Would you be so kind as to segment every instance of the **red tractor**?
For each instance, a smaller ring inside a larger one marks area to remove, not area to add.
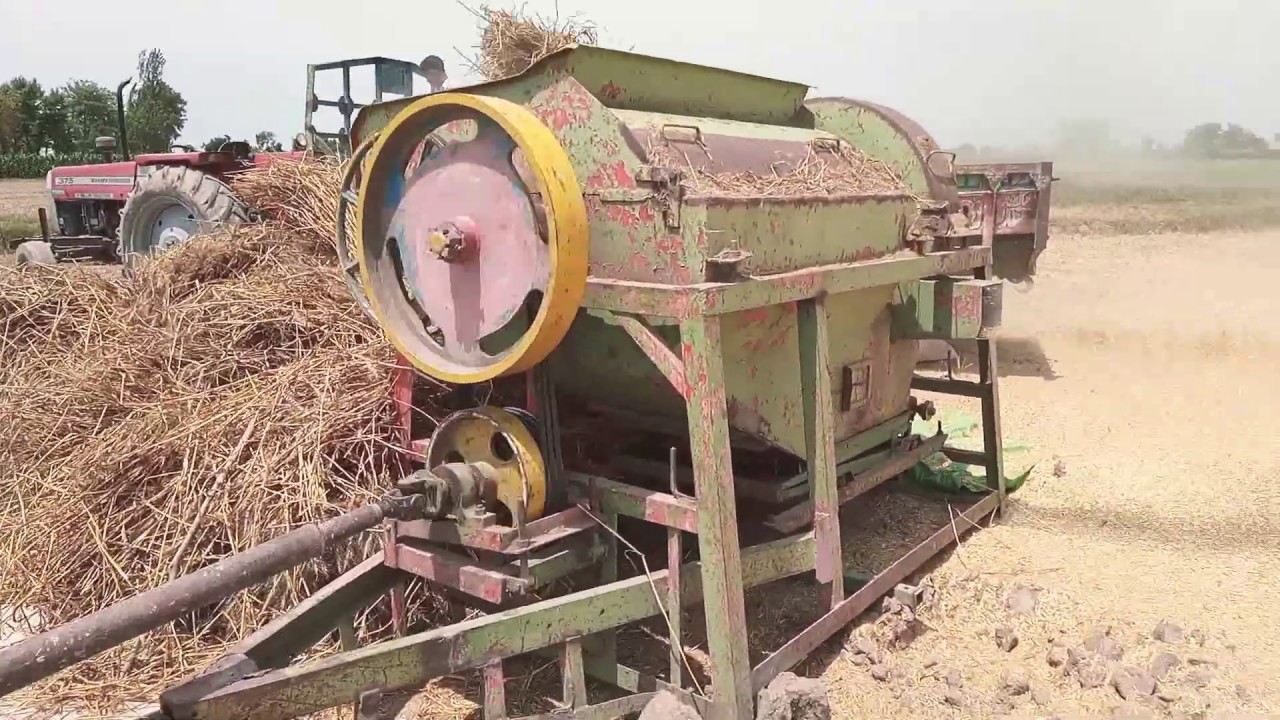
[[[378,57],[308,65],[308,91],[305,132],[295,137],[291,152],[255,153],[246,142],[228,142],[215,151],[200,151],[188,146],[173,146],[169,152],[129,155],[123,93],[130,80],[123,81],[117,88],[117,117],[119,138],[101,137],[96,144],[103,157],[103,163],[55,168],[46,175],[46,187],[53,197],[57,226],[53,231],[43,208],[40,212],[41,236],[10,241],[18,265],[50,264],[68,259],[130,264],[133,258],[163,251],[194,235],[220,225],[250,221],[254,213],[231,190],[226,180],[235,172],[267,165],[280,158],[300,158],[308,152],[348,155],[351,115],[362,106],[351,101],[351,67],[373,65],[375,70],[375,102],[383,100],[383,94],[412,95],[414,74],[427,76],[434,91],[442,81],[443,66],[435,55],[418,64]],[[314,92],[317,71],[342,70],[343,94],[338,100],[319,100]],[[344,117],[343,127],[336,133],[318,133],[312,124],[313,113],[320,107],[335,107]]]

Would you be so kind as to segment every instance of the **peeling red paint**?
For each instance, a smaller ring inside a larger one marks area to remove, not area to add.
[[[593,109],[597,106],[594,97],[575,81],[570,79],[563,79],[545,95],[545,102],[537,105],[533,109],[538,118],[554,131],[560,131],[569,126],[584,124],[590,120]]]
[[[619,98],[623,89],[611,82],[607,82],[601,89],[599,94],[604,97],[611,100],[615,100]]]
[[[704,227],[700,227],[695,238],[695,247],[704,254],[707,254],[708,248],[708,243],[706,231]]]
[[[637,183],[634,177],[627,170],[625,163],[620,160],[616,162],[606,166],[606,168],[611,170],[613,174],[615,183],[618,187],[633,188],[637,187]]]
[[[679,235],[670,234],[658,237],[655,246],[659,254],[668,255],[679,254],[684,248],[683,240]]]
[[[586,179],[584,186],[590,190],[619,187],[624,188],[637,188],[637,182],[627,169],[624,161],[619,160],[612,163],[601,164],[595,172]]]
[[[636,228],[642,224],[637,209],[633,206],[618,204],[609,204],[605,206],[605,214],[608,219],[627,228]]]
[[[749,322],[762,323],[768,323],[759,328],[761,334],[744,342],[742,347],[751,355],[762,354],[782,345],[787,340],[794,325],[794,316],[769,312],[767,308],[745,311],[745,315],[757,315],[756,319]]]

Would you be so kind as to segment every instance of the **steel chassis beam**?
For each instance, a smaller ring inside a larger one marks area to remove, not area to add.
[[[814,298],[823,294],[837,294],[935,276],[966,273],[991,263],[991,247],[976,246],[957,250],[935,252],[909,258],[890,258],[866,262],[823,266],[766,276],[736,283],[704,283],[680,286],[610,279],[590,278],[583,304],[586,308],[626,314],[662,317],[683,320],[716,315]]]
[[[288,718],[354,701],[363,691],[416,688],[433,679],[464,670],[482,668],[496,660],[542,649],[660,614],[659,598],[668,591],[670,572],[663,570],[461,623],[334,655],[297,666],[283,667],[232,682],[185,701],[182,707],[167,705],[164,709],[173,717],[237,720],[247,717],[263,720]],[[751,586],[803,573],[812,567],[813,538],[810,533],[746,549],[737,568]],[[690,562],[679,574],[685,603],[702,598],[704,565]],[[287,647],[288,640],[277,636],[291,634],[294,629],[288,619],[252,638],[259,646],[271,638]],[[340,581],[325,587],[330,596],[344,591]],[[170,700],[189,694],[177,688],[165,694]],[[350,573],[345,581],[352,584],[365,576]],[[238,646],[228,657],[247,654],[246,649]],[[283,659],[289,652],[277,652],[271,659]],[[288,647],[294,654],[306,648]]]

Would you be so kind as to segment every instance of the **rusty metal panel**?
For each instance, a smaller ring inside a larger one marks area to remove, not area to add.
[[[981,337],[985,329],[998,325],[999,317],[1001,281],[995,280],[973,280],[945,279],[937,284],[934,337],[957,339],[969,339]]]

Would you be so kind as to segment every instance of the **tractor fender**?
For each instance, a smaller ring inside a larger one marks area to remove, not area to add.
[[[165,249],[157,246],[157,225],[164,211],[177,207],[185,209],[196,234],[208,233],[221,226],[234,225],[250,221],[249,213],[244,203],[236,198],[230,187],[218,177],[195,167],[174,165],[158,167],[146,174],[140,173],[136,185],[122,209],[119,236],[119,254],[127,269],[140,258]]]

